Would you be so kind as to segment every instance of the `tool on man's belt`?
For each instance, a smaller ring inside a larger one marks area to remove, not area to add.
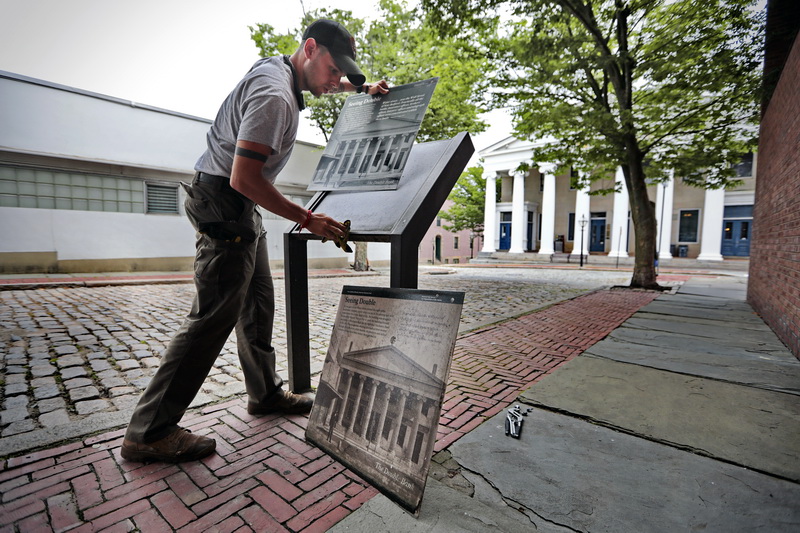
[[[251,228],[243,224],[232,221],[216,221],[212,222],[198,222],[198,232],[218,240],[235,243],[250,243],[255,241],[257,237],[256,232]]]
[[[351,247],[347,243],[350,233],[351,220],[345,220],[343,224],[345,227],[345,232],[342,236],[338,237],[334,241],[335,245],[340,248],[346,252],[351,253],[352,251]],[[328,238],[322,238],[322,243],[327,242]]]
[[[516,405],[515,407],[508,410],[507,416],[505,422],[505,435],[515,438],[519,438],[521,429],[523,422],[523,416],[527,416],[527,413],[531,411],[529,408],[526,412],[522,412],[519,405]]]

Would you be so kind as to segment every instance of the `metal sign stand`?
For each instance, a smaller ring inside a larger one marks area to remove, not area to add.
[[[416,289],[418,281],[418,246],[475,151],[469,133],[460,133],[451,139],[413,145],[397,190],[379,191],[324,191],[316,194],[309,205],[335,219],[352,221],[350,241],[373,242],[389,242],[391,246],[390,273],[390,287]],[[297,393],[311,390],[311,377],[309,337],[308,270],[307,242],[322,239],[308,232],[299,232],[296,224],[284,236],[284,250],[289,388]]]

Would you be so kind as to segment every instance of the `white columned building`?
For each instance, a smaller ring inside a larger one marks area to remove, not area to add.
[[[513,191],[512,208],[511,231],[511,244],[509,249],[509,253],[524,253],[526,248],[523,245],[525,231],[527,228],[527,219],[525,207],[525,182],[526,172],[516,171],[513,174]],[[532,243],[528,243],[528,248],[533,248]]]
[[[580,255],[588,256],[591,237],[591,214],[589,190],[588,185],[585,188],[576,190],[574,226],[573,230],[574,240],[573,254],[577,251]],[[585,225],[581,227],[581,220],[585,221]]]
[[[526,201],[526,191],[533,193],[531,173],[518,170],[521,164],[532,162],[534,143],[509,137],[479,152],[483,159],[484,176],[487,180],[484,220],[484,244],[481,254],[490,254],[499,251],[518,254],[537,249],[537,233],[536,228],[540,207],[537,201]],[[497,194],[495,180],[511,181],[511,195],[508,190],[503,191],[499,202],[495,201]],[[529,228],[529,217],[532,213],[533,227]]]
[[[540,167],[540,171],[543,175],[543,186],[541,212],[542,213],[541,230],[541,239],[539,251],[539,256],[552,256],[554,251],[556,197],[555,172],[553,165],[544,165]]]
[[[671,172],[669,179],[663,182],[657,186],[656,214],[657,226],[657,251],[659,259],[671,259],[670,245],[672,234],[672,218],[674,198],[674,180]]]
[[[629,196],[623,173],[622,168],[618,167],[616,172],[615,181],[615,186],[617,191],[614,195],[613,204],[613,218],[611,236],[611,249],[608,253],[609,257],[618,257],[623,258],[628,257],[629,215]]]
[[[580,191],[570,187],[570,170],[567,163],[557,169],[553,163],[537,164],[533,155],[535,150],[553,139],[532,142],[509,137],[480,151],[486,188],[482,258],[492,255],[501,260],[557,261],[561,250],[572,254],[595,255],[626,260],[617,262],[630,265],[635,252],[629,193],[622,170],[618,168],[615,175],[596,176],[595,184]],[[659,259],[670,261],[673,257],[717,261],[730,257],[748,257],[752,232],[756,165],[746,160],[737,170],[745,185],[732,191],[695,189],[671,172],[666,182],[648,185],[648,196],[654,204],[657,225],[656,244]],[[593,195],[590,191],[608,189],[613,182],[616,193]],[[527,166],[532,167],[530,171],[517,171]],[[514,254],[506,258],[501,254]]]
[[[496,252],[495,237],[497,235],[496,214],[496,187],[497,173],[494,171],[485,171],[484,176],[486,180],[483,243],[482,253],[492,253]]]
[[[725,190],[722,188],[718,189],[709,189],[705,191],[705,195],[702,222],[701,243],[700,253],[697,258],[698,260],[713,261],[722,261],[723,257],[721,253],[723,218],[724,214]]]

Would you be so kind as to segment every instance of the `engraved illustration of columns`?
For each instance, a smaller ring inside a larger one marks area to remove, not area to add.
[[[556,192],[555,187],[555,168],[551,165],[543,165],[538,169],[543,176],[544,183],[542,201],[542,214],[541,241],[539,251],[539,255],[546,256],[551,256],[554,252]]]
[[[425,399],[416,395],[412,404],[415,407],[412,425],[405,454],[404,455],[407,460],[411,460],[414,448],[416,446],[417,434],[419,430],[420,422],[420,418],[422,415],[422,406]]]
[[[397,445],[397,436],[402,425],[406,401],[409,394],[408,391],[400,390],[398,405],[402,407],[397,412],[394,425],[391,431],[389,452],[393,452]]]
[[[384,388],[384,394],[382,398],[380,409],[381,409],[381,414],[378,426],[378,442],[382,441],[383,430],[386,420],[389,408],[390,400],[393,387],[388,384],[383,384]]]
[[[391,170],[392,163],[397,149],[396,136],[387,136],[387,145],[385,154],[382,158],[381,166],[385,172]]]
[[[362,437],[369,438],[369,431],[370,421],[372,420],[372,416],[375,399],[380,382],[370,378],[372,382],[372,386],[370,396],[365,414],[366,418],[366,423],[364,424]]]
[[[367,160],[370,146],[370,140],[366,139],[362,139],[360,142],[360,146],[363,146],[358,162],[356,169],[357,174],[364,174],[366,170],[365,160]]]
[[[576,191],[575,217],[573,232],[574,237],[573,244],[573,255],[576,251],[582,255],[587,256],[591,239],[591,218],[590,205],[589,186],[585,184],[585,188]],[[583,236],[581,233],[582,229],[579,222],[582,218],[586,220],[586,224],[583,230]],[[581,240],[583,245],[581,250]]]
[[[524,211],[524,198],[525,196],[524,185],[526,173],[517,171],[513,176],[511,237],[509,253],[524,253],[523,240],[527,223]]]
[[[366,377],[362,375],[358,375],[359,379],[359,383],[358,390],[355,396],[355,399],[351,422],[349,429],[355,432],[355,427],[361,403],[361,397],[363,393],[363,390],[366,379]]]
[[[334,161],[332,161],[327,172],[327,177],[326,186],[330,181],[332,176],[339,172],[339,168],[340,169],[345,157],[346,149],[347,142],[343,141],[338,144],[336,148],[336,152],[334,156]]]
[[[672,230],[672,219],[674,188],[673,171],[670,171],[670,178],[657,186],[656,215],[657,222],[658,240],[657,250],[659,259],[668,259],[672,258],[670,250],[670,246]]]
[[[346,410],[349,398],[352,392],[352,388],[353,372],[348,370],[342,370],[347,373],[347,385],[345,389],[345,394],[342,399],[337,422],[340,423],[344,417],[345,410]]]
[[[615,182],[618,192],[614,193],[613,204],[613,216],[611,242],[611,249],[608,255],[610,257],[628,257],[628,225],[629,197],[623,174],[622,167],[617,167]]]
[[[374,152],[374,156],[371,161],[370,168],[373,172],[378,171],[381,162],[383,158],[381,151],[385,141],[385,137],[378,137],[377,140],[376,147]]]
[[[497,232],[496,199],[496,186],[497,174],[493,171],[485,171],[484,176],[486,181],[485,204],[483,240],[483,245],[482,252],[487,253],[492,253],[496,251],[495,244],[495,240]]]
[[[431,457],[436,440],[435,436],[436,434],[435,429],[438,429],[438,419],[433,418],[434,407],[432,401],[429,401],[428,414],[425,418],[425,422],[431,434],[427,436],[427,440],[424,452],[426,457]]]
[[[343,159],[343,163],[341,167],[340,174],[346,174],[350,173],[350,169],[356,155],[355,153],[357,148],[356,144],[357,140],[351,140],[346,143],[346,149],[345,154]]]
[[[721,254],[722,232],[724,213],[724,207],[725,191],[723,187],[718,189],[709,189],[705,191],[703,215],[702,230],[700,237],[701,241],[701,249],[697,260],[716,261],[722,261],[723,257]]]

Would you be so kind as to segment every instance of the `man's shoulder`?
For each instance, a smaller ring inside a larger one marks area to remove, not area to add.
[[[287,66],[285,65],[281,56],[274,56],[260,59],[254,63],[246,77],[255,76],[273,76],[281,78],[286,78],[286,75],[291,73]]]
[[[243,80],[244,84],[249,85],[251,90],[261,92],[265,91],[271,94],[291,94],[292,73],[285,64],[280,56],[261,59],[254,64]]]

